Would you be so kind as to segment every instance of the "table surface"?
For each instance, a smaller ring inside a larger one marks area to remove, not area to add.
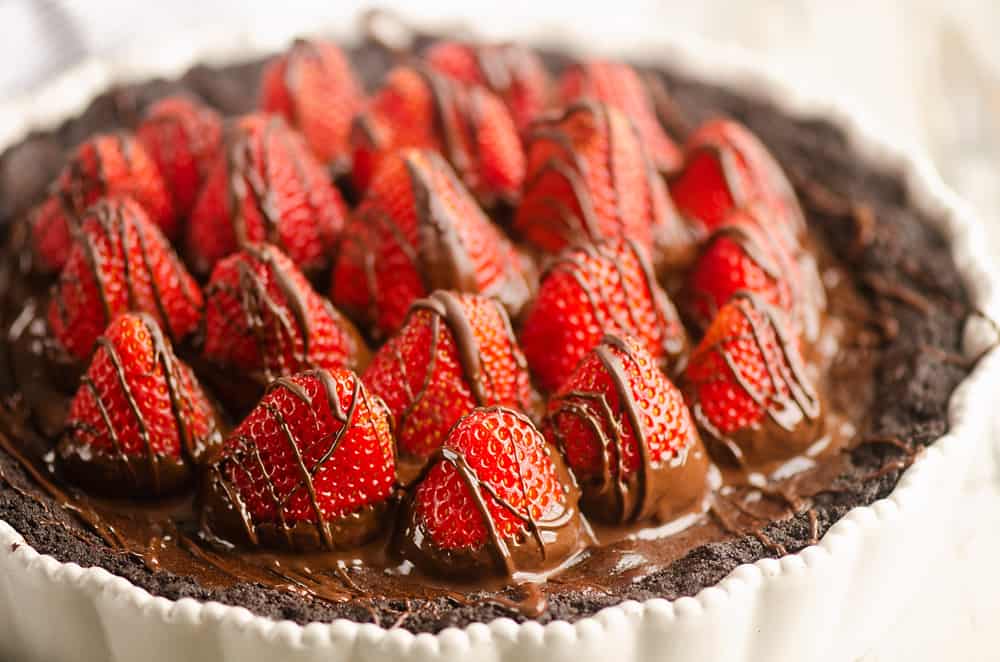
[[[616,0],[612,3],[426,0],[419,7],[419,17],[433,20],[466,19],[495,36],[554,33],[569,20],[576,31],[600,35],[603,48],[627,43],[637,35],[654,38],[658,31],[693,31],[714,40],[738,44],[765,57],[794,76],[815,78],[854,101],[886,134],[923,145],[947,181],[973,204],[988,227],[993,253],[1000,256],[1000,192],[993,166],[1000,155],[1000,42],[995,37],[1000,28],[1000,4],[990,0],[847,0],[835,3],[818,0],[701,0],[697,3],[663,0]],[[914,600],[861,662],[926,661],[948,659],[979,661],[1000,659],[1000,529],[1000,446],[995,437],[983,446],[981,459],[965,486],[963,507],[955,513],[956,537],[922,584]],[[89,54],[113,55],[125,45],[155,41],[164,34],[214,22],[244,29],[288,11],[287,4],[230,0],[181,0],[149,6],[118,0],[0,0],[0,61],[18,64],[0,69],[0,96],[23,92]],[[298,0],[294,11],[353,20],[357,5],[319,0]],[[400,1],[378,4],[414,13],[414,7]]]

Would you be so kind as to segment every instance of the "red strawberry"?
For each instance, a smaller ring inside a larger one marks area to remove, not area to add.
[[[701,328],[707,327],[719,309],[738,291],[754,292],[765,301],[781,309],[792,318],[794,332],[800,333],[809,341],[816,340],[819,332],[819,313],[825,306],[825,294],[812,256],[796,246],[790,247],[801,255],[794,259],[788,248],[777,237],[780,233],[765,230],[769,225],[765,208],[758,207],[750,210],[739,209],[730,212],[727,221],[713,232],[703,252],[689,274],[684,294],[686,311],[691,320]]]
[[[179,216],[187,218],[193,208],[197,196],[207,177],[209,168],[213,165],[221,152],[222,138],[222,119],[213,109],[185,97],[176,96],[162,99],[149,109],[137,130],[137,137],[156,164],[171,195],[174,208]]]
[[[96,135],[79,145],[55,183],[56,193],[65,197],[69,206],[81,215],[89,206],[106,196],[130,196],[143,207],[150,220],[154,222],[167,237],[172,239],[177,236],[180,226],[168,192],[158,168],[141,143],[132,136],[124,133]]]
[[[656,517],[662,523],[692,509],[707,494],[709,463],[695,426],[681,394],[659,369],[653,356],[643,348],[639,340],[631,337],[606,336],[600,344],[588,353],[549,403],[545,434],[560,448],[583,489],[584,508],[588,515],[614,523],[623,523]]]
[[[651,166],[639,135],[625,116],[608,105],[582,100],[572,105],[561,114],[540,120],[533,126],[528,145],[528,173],[522,201],[515,218],[515,226],[527,240],[546,252],[556,253],[572,242],[624,237],[636,240],[648,249],[653,249],[654,236],[674,236],[687,243],[693,243],[683,230],[672,232],[667,228],[679,228],[680,220],[672,208],[663,183]]]
[[[194,268],[198,273],[207,273],[217,261],[236,251],[244,244],[266,241],[278,245],[303,271],[310,273],[323,268],[327,263],[346,216],[346,208],[339,194],[328,179],[327,172],[314,158],[299,135],[289,128],[279,116],[247,115],[238,120],[227,139],[223,154],[218,158],[198,199],[187,231],[187,249]]]
[[[126,197],[101,200],[84,215],[70,255],[57,283],[48,312],[49,329],[65,350],[76,359],[85,360],[90,354],[94,344],[114,317],[128,311],[149,313],[176,342],[196,328],[200,320],[203,304],[202,294],[167,241],[138,204]]]
[[[686,143],[684,168],[670,184],[671,195],[677,208],[690,222],[700,225],[705,233],[710,232],[725,222],[729,213],[735,208],[747,208],[754,204],[769,207],[767,232],[782,233],[781,240],[791,247],[805,231],[805,222],[793,190],[780,167],[760,141],[744,126],[734,121],[721,119],[707,122],[691,135]]]
[[[400,327],[412,302],[439,288],[498,297],[514,315],[530,296],[530,265],[483,213],[439,153],[423,150],[402,150],[385,159],[347,230],[334,268],[331,296],[334,303],[388,334]]]
[[[577,509],[579,494],[562,460],[526,416],[502,407],[477,408],[459,421],[450,432],[436,460],[414,490],[398,534],[402,556],[418,565],[422,570],[447,576],[480,576],[485,573],[513,576],[516,572],[550,570],[581,549],[583,528]]]
[[[436,150],[442,153],[468,187],[483,204],[491,205],[498,200],[514,201],[518,196],[524,177],[524,152],[512,119],[502,101],[486,89],[478,86],[465,89],[427,68],[399,67],[389,73],[381,90],[374,95],[366,111],[355,119],[352,134],[354,180],[359,189],[367,190],[381,161],[395,150],[409,148]]]
[[[723,304],[736,292],[742,290],[757,293],[763,300],[788,312],[794,308],[792,282],[797,281],[794,264],[783,247],[770,239],[745,211],[740,210],[730,215],[730,220],[714,232],[689,275],[684,295],[688,312],[697,325],[706,328]]]
[[[727,455],[741,465],[756,465],[763,461],[787,458],[799,453],[817,440],[821,426],[820,400],[806,373],[797,338],[789,332],[787,320],[782,313],[751,293],[739,292],[720,309],[701,342],[692,354],[684,375],[684,393],[703,436],[713,450]]]
[[[352,370],[313,370],[273,381],[262,401],[229,436],[217,461],[211,465],[204,498],[204,513],[211,532],[238,543],[303,550],[330,550],[357,545],[371,538],[378,531],[395,484],[395,458],[389,419],[379,398],[372,396]]]
[[[345,171],[350,165],[349,135],[352,118],[363,109],[364,92],[343,52],[335,44],[326,41],[297,39],[287,52],[272,59],[264,71],[261,82],[260,107],[265,112],[279,113],[302,133],[317,159],[323,163],[329,163],[338,171]]]
[[[67,433],[58,446],[57,457],[61,466],[73,480],[101,493],[119,495],[156,496],[174,491],[193,479],[195,465],[221,442],[214,411],[191,369],[176,358],[170,344],[153,318],[144,314],[125,314],[116,318],[99,341],[91,363],[72,402],[66,424]]]
[[[67,206],[65,198],[58,195],[52,195],[30,212],[30,223],[33,252],[37,259],[36,263],[43,272],[58,272],[65,265],[73,245],[71,228],[78,226],[77,213]]]
[[[586,353],[599,343],[604,334],[634,335],[657,361],[677,365],[686,347],[685,333],[673,305],[658,285],[649,265],[645,250],[634,241],[619,240],[613,242],[567,249],[550,265],[543,276],[538,295],[525,315],[521,336],[522,345],[533,374],[543,389],[553,391],[560,387]]]
[[[32,225],[33,246],[41,268],[46,271],[57,272],[65,265],[72,243],[72,233],[81,215],[93,204],[104,196],[130,196],[142,205],[150,219],[171,239],[179,233],[179,222],[159,169],[140,142],[126,133],[96,135],[79,145],[53,185],[53,194],[34,211]]]
[[[666,135],[657,118],[649,92],[635,70],[627,64],[602,60],[591,60],[568,68],[563,74],[560,81],[560,98],[563,104],[569,104],[583,98],[588,98],[603,102],[617,109],[630,118],[635,125],[646,149],[657,170],[666,173],[675,171],[682,164],[682,154],[672,140]]]
[[[533,404],[528,372],[505,311],[496,301],[480,296],[456,294],[438,290],[428,298],[415,303],[404,327],[377,352],[364,375],[366,386],[384,399],[395,421],[394,428],[400,451],[424,459],[439,447],[449,428],[462,416],[480,405],[507,405],[527,412]]]
[[[257,374],[264,382],[311,368],[345,368],[359,369],[367,362],[368,352],[358,332],[327,300],[315,293],[306,279],[290,260],[274,246],[251,245],[219,262],[213,271],[206,293],[204,356],[211,361],[236,368],[239,372]]]
[[[548,107],[550,95],[550,78],[541,60],[532,50],[515,44],[476,44],[448,41],[442,41],[431,46],[425,53],[425,58],[431,68],[465,85],[484,85],[503,100],[510,112],[518,129],[522,131]]]

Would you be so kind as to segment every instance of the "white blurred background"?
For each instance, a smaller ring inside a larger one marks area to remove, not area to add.
[[[497,37],[535,36],[546,40],[569,24],[575,32],[591,35],[604,51],[640,38],[649,42],[670,33],[691,31],[711,39],[748,48],[797,78],[806,78],[854,101],[887,135],[920,144],[930,155],[947,181],[972,203],[992,230],[993,246],[1000,248],[1000,191],[996,166],[1000,161],[1000,2],[993,0],[601,0],[547,1],[425,0],[418,2],[381,2],[413,19],[431,23],[465,21],[475,25],[478,32]],[[287,2],[220,0],[175,0],[159,3],[140,3],[123,0],[0,0],[0,102],[16,97],[92,54],[115,59],[137,45],[150,47],[191,30],[230,28],[235,32],[302,14],[340,21],[348,31],[365,4],[338,0],[302,0]],[[995,464],[986,457],[968,484],[966,508],[955,513],[963,532],[925,582],[918,597],[862,662],[1000,660],[1000,526],[1000,485]]]

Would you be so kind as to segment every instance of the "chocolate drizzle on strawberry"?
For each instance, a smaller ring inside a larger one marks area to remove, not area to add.
[[[824,301],[822,286],[818,281],[814,264],[804,265],[795,262],[784,245],[774,237],[775,228],[765,225],[766,220],[758,220],[760,211],[747,210],[756,223],[756,227],[751,229],[741,224],[725,224],[714,230],[708,243],[724,237],[732,241],[776,284],[775,291],[779,298],[772,303],[790,314],[800,326],[804,337],[810,340],[816,339],[819,329],[819,313]],[[709,318],[701,320],[703,324],[708,324],[716,311],[713,306]],[[801,274],[801,266],[811,268],[812,274]]]
[[[467,110],[464,103],[465,99],[457,93],[455,85],[445,77],[420,63],[413,63],[408,67],[423,79],[430,93],[434,110],[434,120],[436,132],[441,139],[444,157],[464,178],[469,175],[472,165],[478,162],[478,158],[470,153],[468,145],[473,143],[462,120],[463,115]],[[377,138],[377,132],[372,124],[372,118],[365,112],[354,118],[354,125],[372,149],[383,149]]]
[[[750,327],[750,337],[765,365],[766,373],[774,388],[773,395],[762,394],[747,381],[726,345],[739,338],[727,338],[709,348],[720,355],[736,383],[765,414],[771,425],[759,425],[727,434],[718,429],[707,416],[700,401],[696,397],[690,398],[692,414],[699,427],[708,438],[727,449],[737,464],[744,466],[755,461],[760,449],[775,447],[789,447],[799,452],[819,438],[817,427],[821,425],[821,400],[805,373],[798,350],[793,347],[793,340],[786,329],[787,319],[772,306],[753,293],[741,291],[734,294],[731,301]],[[768,336],[776,338],[779,351],[777,355],[767,350]],[[687,385],[696,389],[696,383]]]
[[[602,452],[602,473],[600,481],[593,490],[584,484],[584,501],[601,512],[603,518],[618,523],[634,522],[657,515],[665,521],[692,508],[708,491],[708,459],[702,451],[699,439],[692,427],[691,436],[667,463],[654,461],[650,454],[647,428],[629,382],[629,375],[623,361],[639,365],[629,345],[619,336],[606,335],[594,352],[614,385],[619,405],[623,409],[639,452],[640,462],[638,471],[627,476],[623,466],[625,454],[625,430],[603,392],[573,390],[558,397],[555,408],[549,411],[550,422],[564,415],[579,417],[598,439]],[[613,490],[617,513],[607,512],[607,494]],[[559,425],[552,425],[552,430],[560,446],[565,447],[565,440]]]
[[[243,312],[245,328],[252,334],[262,361],[262,382],[269,383],[277,377],[315,366],[312,357],[312,344],[315,333],[309,311],[309,293],[292,276],[276,258],[274,246],[267,244],[248,244],[241,250],[255,261],[262,263],[280,292],[282,301],[276,301],[268,291],[266,282],[255,272],[253,264],[246,260],[238,261],[238,287],[234,289],[227,283],[215,283],[206,289],[207,300],[212,303],[214,294],[224,291],[239,302]],[[368,351],[356,329],[344,320],[326,299],[321,300],[331,319],[335,320],[344,338],[350,345],[347,349],[349,367],[356,368],[367,361]],[[285,350],[291,350],[293,362],[289,364]],[[301,338],[301,349],[297,350],[297,338]],[[289,319],[285,306],[294,318]]]
[[[135,287],[135,275],[132,271],[129,256],[137,249],[143,265],[149,275],[149,282],[158,323],[162,323],[173,341],[178,342],[182,334],[173,327],[162,297],[161,284],[154,274],[145,230],[128,211],[128,206],[123,200],[106,200],[96,204],[88,212],[88,218],[97,219],[96,225],[90,225],[85,233],[82,225],[77,224],[73,229],[75,243],[81,247],[88,267],[93,277],[107,323],[111,321],[116,313],[108,299],[108,284],[105,274],[105,265],[98,246],[96,232],[100,232],[107,244],[121,251],[127,298],[127,310],[139,310],[140,304]],[[176,278],[176,286],[189,305],[201,309],[202,301],[193,281],[187,278]],[[80,283],[59,283],[54,289],[52,297],[64,325],[73,323],[65,303],[63,286],[80,286]],[[166,250],[166,257],[175,273],[183,273],[185,269],[183,264],[172,250]],[[134,245],[131,239],[133,235],[137,238]]]
[[[159,495],[177,488],[190,480],[195,465],[203,459],[206,453],[220,441],[220,432],[214,424],[203,436],[197,437],[188,425],[194,404],[182,384],[181,367],[156,321],[147,314],[138,314],[149,335],[153,348],[153,362],[161,367],[169,397],[172,415],[180,437],[181,456],[174,457],[155,450],[148,423],[140,407],[121,358],[114,344],[105,336],[97,340],[97,348],[106,354],[114,369],[118,386],[123,393],[145,448],[142,456],[133,456],[126,453],[109,407],[103,400],[101,390],[87,374],[81,378],[81,386],[91,393],[105,425],[105,431],[91,429],[81,423],[69,425],[58,449],[58,457],[64,469],[78,480],[99,488],[103,492]],[[114,449],[110,455],[93,450],[81,434],[93,436],[107,433]],[[110,479],[112,484],[103,484],[105,479]]]
[[[413,400],[400,417],[398,426],[402,428],[407,417],[423,398],[430,380],[435,371],[441,323],[445,324],[454,341],[464,376],[478,406],[489,404],[490,394],[488,388],[492,390],[493,378],[483,367],[483,362],[476,334],[466,313],[465,307],[452,291],[437,290],[427,298],[416,301],[411,307],[411,316],[415,311],[424,310],[431,312],[431,336],[430,359],[422,389],[414,395]],[[511,356],[520,370],[527,370],[527,364],[519,348],[508,317],[499,305],[496,310],[504,323]],[[521,411],[530,411],[532,404],[523,398],[518,404]],[[518,389],[524,397],[523,389]]]
[[[421,150],[404,156],[415,203],[418,222],[416,245],[406,240],[405,234],[393,218],[376,206],[364,204],[357,215],[369,225],[380,226],[395,239],[400,249],[414,265],[423,282],[425,291],[446,290],[489,296],[498,299],[512,315],[516,315],[531,296],[531,287],[521,265],[514,260],[517,254],[506,238],[490,224],[487,229],[494,235],[494,253],[502,262],[495,267],[498,277],[481,292],[475,265],[458,231],[460,224],[471,221],[462,218],[444,201],[433,180],[436,174],[447,176],[451,189],[463,192],[464,188],[440,154],[427,150]],[[364,269],[369,291],[369,317],[378,320],[378,296],[379,284],[372,247],[366,246],[363,251],[365,255]],[[345,240],[365,242],[365,236],[358,235]],[[470,222],[491,223],[484,215]]]
[[[312,370],[297,375],[318,380],[332,417],[339,426],[329,437],[328,445],[320,457],[310,466],[302,454],[299,443],[281,409],[266,401],[262,403],[284,435],[299,473],[299,482],[283,496],[279,495],[256,442],[249,436],[243,435],[226,443],[235,449],[210,467],[207,482],[202,527],[210,536],[221,535],[234,541],[252,545],[281,546],[294,550],[335,550],[343,546],[352,546],[363,542],[378,530],[385,503],[364,506],[351,514],[332,520],[324,513],[313,478],[336,453],[349,430],[354,426],[358,410],[362,404],[371,412],[381,410],[383,406],[376,396],[371,396],[355,373],[346,371],[352,381],[350,404],[346,409],[341,402],[336,381],[328,370]],[[248,463],[260,467],[276,512],[276,521],[257,522],[248,510],[234,480],[235,472],[244,471]],[[288,522],[285,511],[289,500],[302,490],[307,492],[313,515],[313,521]],[[267,388],[268,394],[282,388],[315,412],[315,403],[304,388],[291,377],[280,377]],[[370,415],[368,419],[376,438],[381,434]]]
[[[806,231],[805,218],[792,187],[780,166],[762,145],[756,144],[756,139],[738,125],[729,125],[728,129],[729,135],[724,139],[713,135],[686,149],[685,167],[672,175],[670,182],[678,181],[684,176],[685,168],[699,158],[712,158],[718,165],[734,208],[747,208],[759,203],[758,191],[748,191],[741,169],[749,169],[753,176],[764,178],[761,183],[777,194],[781,204],[787,206],[786,217],[774,225],[787,236],[784,241],[788,245],[794,244]],[[686,219],[690,225],[697,226],[703,222],[698,219]],[[695,140],[699,137],[696,131]]]
[[[230,140],[226,151],[230,222],[234,232],[237,248],[243,248],[255,242],[264,241],[283,247],[281,232],[282,217],[274,195],[274,188],[270,179],[270,156],[275,138],[280,139],[284,154],[288,155],[298,180],[306,183],[310,180],[303,159],[303,147],[293,143],[294,136],[282,117],[272,114],[260,123],[262,129],[258,136],[252,127],[237,128],[235,137]],[[264,222],[263,237],[252,237],[248,227],[244,204],[249,198]],[[314,217],[318,212],[313,195],[306,195],[304,199]],[[317,265],[311,264],[299,264],[300,268],[307,272]],[[255,143],[259,143],[259,157],[255,152]],[[320,226],[321,233],[326,231]]]
[[[503,498],[491,484],[482,480],[463,454],[455,449],[445,446],[436,451],[424,473],[441,461],[454,467],[465,486],[487,530],[488,543],[481,548],[470,550],[441,549],[419,530],[423,527],[409,502],[403,507],[409,510],[409,516],[402,519],[393,537],[403,559],[415,560],[428,568],[451,575],[484,571],[491,567],[500,574],[516,581],[527,575],[543,574],[565,564],[574,554],[582,550],[591,534],[576,505],[580,494],[575,481],[559,455],[546,445],[545,450],[554,464],[559,479],[564,488],[562,509],[551,518],[535,519],[527,507],[522,510]],[[525,540],[508,540],[499,530],[488,503],[488,499],[496,503],[522,523],[532,543],[527,545]],[[534,430],[534,424],[523,414],[502,406],[492,406],[476,410],[480,412],[497,412],[513,416]],[[517,469],[522,486],[524,469],[518,458]]]
[[[241,262],[239,267],[240,275],[241,299],[246,316],[247,326],[255,334],[262,356],[269,348],[263,345],[263,322],[258,311],[266,309],[280,321],[285,333],[281,340],[294,346],[295,333],[280,306],[269,297],[265,285],[248,264]],[[302,339],[302,352],[296,359],[299,364],[308,364],[313,331],[307,312],[307,306],[304,293],[283,270],[277,267],[268,247],[249,247],[244,248],[258,260],[266,264],[293,315]],[[279,349],[279,361],[284,363],[284,352]],[[269,382],[271,378],[269,366],[265,366]],[[287,374],[289,366],[283,366],[282,374]]]
[[[659,176],[648,155],[643,150],[641,154],[643,172],[646,183],[644,191],[630,193],[644,195],[649,205],[650,215],[648,227],[642,228],[640,237],[636,236],[636,220],[625,217],[621,208],[621,191],[614,181],[617,168],[613,161],[617,150],[614,140],[616,132],[613,128],[609,108],[604,104],[588,99],[582,99],[572,103],[561,112],[536,120],[528,139],[529,151],[531,144],[542,141],[551,142],[560,147],[563,157],[550,159],[530,174],[524,185],[525,195],[529,195],[542,177],[553,172],[559,175],[571,188],[582,218],[566,207],[563,201],[547,195],[539,201],[551,208],[552,215],[532,218],[529,222],[543,224],[570,243],[585,239],[595,241],[607,237],[608,229],[602,226],[585,179],[588,166],[574,144],[573,139],[561,125],[580,112],[592,115],[609,142],[604,166],[612,177],[611,190],[615,196],[615,221],[619,235],[642,239],[647,246],[661,244],[672,261],[680,263],[689,259],[689,248],[693,240],[673,209]]]
[[[105,171],[104,156],[101,149],[97,147],[100,137],[94,137],[91,142],[78,149],[91,149],[94,155],[96,172],[88,172],[85,161],[79,151],[67,164],[67,186],[60,192],[69,206],[81,212],[87,208],[87,200],[93,194],[102,195],[107,192],[108,180]],[[128,165],[131,166],[131,140],[121,131],[113,133],[110,137],[114,139],[120,152]]]
[[[413,68],[424,80],[431,93],[435,109],[435,122],[443,142],[445,156],[454,168],[464,176],[468,175],[473,163],[478,162],[478,158],[469,152],[468,145],[473,143],[460,117],[468,110],[463,103],[464,99],[457,94],[455,87],[449,80],[425,66],[418,65]]]
[[[553,273],[562,272],[570,276],[584,293],[591,308],[594,312],[603,310],[601,304],[602,294],[596,290],[584,275],[589,269],[582,259],[584,254],[593,259],[611,260],[623,290],[622,295],[628,319],[623,319],[615,315],[617,308],[607,307],[613,317],[612,321],[618,329],[640,331],[644,325],[640,323],[639,316],[636,306],[639,301],[650,299],[656,312],[656,327],[660,333],[660,347],[669,366],[673,367],[681,364],[688,345],[687,338],[676,309],[658,283],[644,248],[635,239],[624,239],[621,243],[630,250],[640,267],[646,292],[630,292],[628,288],[627,267],[622,260],[618,251],[612,250],[607,244],[586,242],[560,254],[546,269],[542,279]]]
[[[271,188],[261,173],[268,173],[268,146],[273,132],[284,126],[283,120],[276,116],[272,116],[265,122],[260,141],[264,147],[261,151],[261,163],[255,164],[253,137],[252,131],[241,131],[238,136],[230,145],[227,152],[231,222],[235,234],[237,247],[245,247],[250,241],[243,204],[249,195],[265,223],[265,240],[271,243],[279,243],[278,229],[280,222],[280,215],[275,205]]]

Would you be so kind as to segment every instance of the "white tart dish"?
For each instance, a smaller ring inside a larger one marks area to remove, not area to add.
[[[864,652],[911,597],[945,543],[964,477],[980,447],[991,439],[992,400],[1000,387],[1000,351],[992,351],[954,393],[949,411],[950,432],[930,446],[905,474],[889,497],[846,514],[817,544],[796,554],[737,567],[726,579],[691,598],[624,603],[574,623],[521,624],[505,619],[429,635],[344,621],[304,626],[255,616],[245,609],[191,600],[172,601],[155,596],[100,568],[84,569],[35,552],[13,528],[0,520],[0,658],[32,660],[263,661],[267,660],[388,662],[401,660],[559,662],[666,660],[677,662],[764,662],[856,659]],[[1000,281],[986,253],[983,231],[961,201],[945,187],[928,161],[914,150],[884,142],[859,115],[842,104],[808,91],[808,85],[785,82],[746,52],[673,37],[667,44],[635,44],[619,54],[668,63],[672,69],[768,99],[791,116],[823,118],[841,127],[864,158],[901,173],[914,204],[939,221],[975,306],[995,320],[1000,312]],[[189,34],[174,48],[144,49],[133,57],[87,61],[55,82],[25,98],[0,105],[0,151],[33,129],[44,128],[79,112],[90,99],[115,82],[178,74],[197,62],[234,61],[277,50],[300,32],[335,33],[313,24],[270,26],[263,35]],[[976,355],[994,340],[990,326],[974,318],[966,332],[966,353]],[[582,35],[565,35],[561,47],[592,43]]]

